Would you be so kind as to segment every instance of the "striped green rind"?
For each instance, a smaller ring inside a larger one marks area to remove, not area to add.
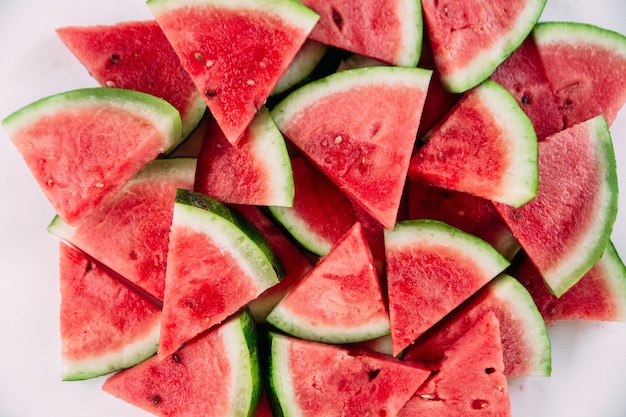
[[[272,332],[268,332],[269,347],[268,362],[268,398],[272,407],[272,412],[274,417],[299,417],[301,414],[300,409],[295,400],[296,396],[291,378],[290,364],[288,359],[290,355],[289,350],[290,343],[288,337],[278,333]]]
[[[538,45],[556,42],[559,43],[571,44],[582,43],[602,45],[612,50],[616,53],[626,57],[626,36],[620,33],[601,27],[587,23],[577,22],[565,22],[556,21],[552,22],[540,22],[533,28],[532,37]]]
[[[604,275],[607,280],[607,284],[616,310],[613,320],[626,322],[626,267],[618,253],[613,243],[609,241],[604,253],[598,264],[607,271]]]
[[[305,249],[318,256],[322,256],[328,253],[332,246],[333,242],[320,236],[312,230],[307,222],[297,215],[296,211],[289,207],[269,206],[267,209],[272,217],[282,226],[296,242]]]

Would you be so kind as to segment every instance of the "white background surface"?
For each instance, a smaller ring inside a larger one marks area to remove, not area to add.
[[[0,127],[0,417],[94,417],[117,416],[137,417],[150,415],[100,391],[103,378],[80,382],[60,382],[60,350],[58,322],[58,242],[45,230],[54,214],[5,132]],[[56,36],[53,29],[67,25],[92,25],[152,17],[143,0],[0,0],[0,119],[36,99],[70,89],[97,85]],[[552,378],[532,377],[509,379],[513,417],[567,416],[572,417],[626,417],[626,323],[561,323],[550,331],[553,344],[553,374]],[[541,20],[573,20],[591,22],[626,34],[626,2],[622,0],[549,0]],[[620,184],[626,184],[626,109],[612,127]],[[621,257],[626,257],[626,202],[622,192],[619,212],[613,235],[613,240]]]

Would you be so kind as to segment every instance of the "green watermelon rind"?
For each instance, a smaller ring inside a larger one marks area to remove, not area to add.
[[[319,42],[307,39],[286,70],[270,94],[272,96],[280,94],[303,82],[313,71],[320,62],[327,50],[328,46]]]
[[[532,34],[533,39],[540,49],[542,45],[557,43],[568,45],[585,44],[594,44],[603,46],[622,56],[626,57],[626,36],[620,33],[601,27],[587,23],[577,22],[563,22],[552,21],[548,22],[540,22],[534,28]]]
[[[269,349],[268,370],[267,375],[269,375],[268,392],[268,398],[272,407],[272,412],[275,417],[282,417],[301,416],[301,411],[299,406],[295,400],[297,397],[293,388],[294,386],[291,375],[292,373],[287,358],[290,357],[289,349],[290,345],[288,337],[279,333],[268,331]]]
[[[609,241],[602,257],[598,263],[606,271],[604,275],[606,279],[606,284],[609,289],[609,293],[613,299],[617,312],[612,320],[626,322],[626,266],[619,255],[612,241]]]
[[[328,253],[333,245],[332,241],[325,239],[313,230],[308,222],[299,217],[297,212],[289,207],[268,206],[267,209],[271,215],[288,233],[299,245],[308,251],[318,256],[322,256]]]
[[[196,231],[211,237],[215,243],[233,255],[239,261],[239,265],[252,277],[258,280],[254,283],[265,289],[277,284],[285,274],[283,265],[269,244],[258,229],[236,211],[218,200],[194,191],[178,189],[176,195],[173,224],[185,225]]]
[[[130,90],[115,88],[95,87],[72,90],[42,98],[23,107],[5,118],[2,123],[10,136],[32,123],[39,118],[44,116],[53,115],[57,112],[66,112],[92,106],[108,106],[123,110],[143,118],[156,128],[162,138],[163,143],[160,153],[166,153],[175,148],[182,140],[182,124],[178,110],[164,100],[146,93]]]
[[[532,31],[539,19],[546,4],[546,0],[529,0],[525,9],[522,17],[518,19],[516,27],[505,36],[500,37],[498,44],[484,51],[469,62],[464,62],[462,69],[455,71],[453,75],[441,77],[441,81],[446,90],[457,93],[461,93],[466,91],[479,84],[490,76],[499,64],[505,60],[524,40]]]
[[[421,0],[403,0],[397,2],[400,7],[401,14],[402,38],[401,47],[395,62],[391,63],[398,66],[414,67],[418,65],[422,53],[422,49],[424,33],[424,26],[421,3]]]
[[[66,358],[62,358],[61,369],[61,379],[64,381],[73,381],[89,379],[108,374],[115,371],[132,367],[137,364],[154,355],[158,350],[160,331],[160,320],[156,320],[154,325],[150,331],[146,336],[136,340],[132,343],[125,346],[122,349],[107,353],[100,356],[77,361],[73,361]]]

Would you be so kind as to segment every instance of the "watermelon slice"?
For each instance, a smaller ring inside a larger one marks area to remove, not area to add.
[[[177,56],[155,20],[145,21],[122,22],[112,25],[101,25],[85,27],[74,26],[58,28],[56,33],[64,43],[86,68],[93,77],[104,87],[116,87],[144,92],[162,98],[174,106],[180,113],[182,121],[182,136],[187,137],[197,126],[205,112],[206,105],[202,96],[182,66]]]
[[[318,19],[318,15],[294,0],[263,0],[252,2],[245,0],[149,0],[147,4],[179,57],[181,63],[204,96],[205,101],[230,143],[236,143],[259,110],[303,44]]]
[[[305,82],[322,60],[328,50],[328,46],[319,42],[307,39],[300,48],[287,68],[272,91],[271,96],[279,95]]]
[[[428,370],[422,367],[405,364],[398,360],[384,355],[349,350],[338,346],[303,340],[275,333],[270,333],[269,382],[270,400],[273,404],[275,415],[311,417],[326,416],[395,416],[429,374]]]
[[[171,354],[186,342],[207,329],[220,323],[270,287],[276,284],[283,275],[282,265],[259,231],[234,210],[203,194],[179,189],[176,196],[168,250],[161,333],[158,355],[161,359]]]
[[[425,23],[435,63],[443,84],[449,91],[458,92],[466,91],[484,81],[506,57],[516,49],[530,33],[542,13],[546,0],[504,0],[488,2],[477,1],[467,2],[455,2],[432,0],[423,0],[422,4]]]
[[[365,209],[386,228],[391,229],[395,223],[409,162],[430,77],[431,71],[414,68],[380,66],[342,71],[301,87],[282,100],[272,111],[276,124],[286,137],[311,160],[351,199]]]
[[[178,188],[193,189],[196,164],[196,159],[192,158],[158,159],[148,164],[126,184],[124,188],[78,226],[74,227],[68,225],[57,215],[47,228],[51,233],[63,239],[87,253],[159,300],[163,300],[168,242],[173,213],[173,202]]]
[[[132,368],[120,372],[107,379],[102,388],[106,392],[160,417],[172,416],[187,417],[226,417],[253,416],[261,396],[262,387],[259,361],[256,344],[257,338],[253,320],[249,314],[244,311],[188,343],[182,348],[162,359],[155,356]]]
[[[81,380],[95,377],[135,365],[149,357],[157,351],[159,337],[161,310],[128,288],[82,253],[60,242],[60,290],[61,294],[60,315],[60,330],[62,345],[62,380]]]
[[[569,22],[543,22],[534,28],[532,35],[540,56],[548,80],[557,98],[557,102],[566,128],[603,114],[610,126],[613,122],[618,111],[626,101],[626,79],[623,75],[626,71],[626,39],[624,35],[588,24]]]
[[[609,242],[600,260],[573,286],[564,294],[559,299],[548,291],[540,274],[527,256],[515,263],[515,268],[511,271],[528,290],[532,296],[547,325],[552,327],[558,320],[572,320],[577,319],[607,321],[626,321],[626,268],[611,242]]]
[[[333,247],[329,252],[277,305],[266,318],[268,322],[286,333],[305,339],[329,343],[352,343],[379,337],[389,333],[389,320],[374,262],[363,230],[359,222],[355,224]]]
[[[448,189],[466,192],[484,198],[518,207],[535,197],[537,190],[537,139],[532,123],[508,91],[494,81],[486,80],[466,94],[429,136],[428,141],[411,160],[408,172],[409,178]]]
[[[517,280],[509,275],[501,274],[489,283],[416,340],[403,354],[403,360],[435,364],[439,363],[445,356],[446,347],[453,345],[459,338],[463,337],[479,318],[489,311],[493,311],[499,320],[505,370],[505,374],[512,376],[523,376],[532,375],[549,376],[551,372],[551,346],[545,323],[530,294]]]
[[[495,205],[515,237],[538,268],[552,293],[559,297],[578,281],[600,258],[608,242],[617,213],[617,178],[614,153],[610,134],[605,118],[601,115],[569,128],[550,137],[539,143],[539,189],[536,199],[517,209],[501,204]]]
[[[267,109],[263,106],[236,144],[230,144],[214,119],[210,121],[205,132],[203,143],[199,156],[195,186],[195,190],[226,203],[268,206],[292,206],[294,197],[293,175],[287,149],[283,138],[273,121]]]
[[[163,100],[141,92],[109,88],[90,88],[65,92],[36,101],[9,115],[2,123],[39,185],[57,213],[68,224],[77,225],[90,215],[124,186],[141,168],[160,154],[176,146],[181,139],[181,121],[177,110]]]
[[[445,357],[432,373],[430,378],[420,387],[398,414],[397,417],[428,416],[447,417],[470,416],[492,416],[504,417],[512,415],[508,393],[508,385],[504,370],[502,347],[498,320],[493,312],[487,312],[459,339],[445,351]]]
[[[346,50],[400,66],[415,67],[420,57],[423,33],[422,26],[422,13],[420,1],[414,0],[369,0],[356,3],[351,1],[341,0],[302,0],[302,3],[311,8],[320,15],[319,20],[309,36],[314,40]]]
[[[510,263],[491,246],[482,240],[440,221],[423,219],[400,221],[392,231],[385,231],[386,264],[391,331],[394,356],[399,354],[419,336],[507,267]]]

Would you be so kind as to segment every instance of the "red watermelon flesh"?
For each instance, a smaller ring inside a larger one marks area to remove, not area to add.
[[[489,243],[508,259],[512,259],[519,249],[519,244],[514,238],[506,225],[502,220],[492,203],[488,200],[465,193],[441,188],[414,181],[408,181],[407,185],[408,207],[408,219],[431,219],[443,221],[468,233],[473,234]]]
[[[533,37],[529,36],[503,63],[498,66],[490,78],[506,88],[516,99],[521,107],[531,120],[535,129],[539,141],[551,135],[564,129],[564,121],[557,104],[556,97],[546,77],[545,71],[535,43]]]
[[[361,351],[353,351],[336,346],[298,339],[273,333],[270,336],[270,384],[273,398],[277,399],[283,415],[320,416],[394,416],[428,376],[429,370],[417,365],[409,365],[388,356]]]
[[[445,357],[446,348],[452,345],[468,331],[481,316],[490,311],[494,312],[499,321],[505,369],[505,374],[512,376],[521,376],[534,375],[549,376],[551,372],[551,348],[545,324],[530,294],[516,279],[508,275],[500,275],[480,290],[416,340],[404,353],[403,360],[437,364]]]
[[[156,21],[142,21],[123,22],[113,25],[103,25],[84,27],[77,26],[58,28],[56,33],[96,80],[104,87],[114,87],[141,91],[162,98],[174,106],[180,113],[183,125],[184,138],[196,127],[205,111],[206,105],[202,96],[181,65],[177,56]]]
[[[351,1],[339,0],[303,0],[302,2],[320,15],[320,19],[310,34],[311,38],[320,42],[359,54],[397,65],[409,66],[416,66],[420,56],[422,36],[421,29],[421,15],[420,4],[414,1],[392,0],[369,0],[356,3]]]
[[[193,189],[196,161],[192,158],[179,159],[162,159],[151,162],[118,193],[102,207],[77,227],[71,227],[65,224],[57,217],[49,226],[49,230],[87,253],[158,299],[163,300],[168,242],[173,212],[173,202],[178,188]]]
[[[499,203],[495,206],[515,237],[541,272],[551,292],[558,296],[562,295],[586,273],[601,256],[608,242],[617,210],[617,183],[615,161],[610,134],[604,118],[600,116],[569,128],[539,142],[539,188],[536,199],[517,209]]]
[[[549,292],[540,274],[527,256],[515,263],[515,267],[511,272],[528,290],[532,296],[547,325],[552,327],[558,320],[572,320],[577,319],[607,321],[626,321],[626,268],[615,250],[613,244],[609,242],[602,257],[581,279],[564,294],[558,298]]]
[[[303,44],[318,18],[316,14],[292,1],[274,0],[269,8],[265,1],[260,3],[239,1],[183,1],[167,2],[159,0],[150,0],[148,4],[160,26],[179,57],[181,63],[203,95],[208,106],[228,140],[232,143],[236,143],[259,110]]]
[[[544,22],[536,26],[532,35],[540,56],[548,80],[557,98],[558,105],[566,128],[603,114],[610,126],[613,122],[618,111],[626,101],[626,79],[623,75],[626,70],[626,37],[618,33],[587,24],[568,22]]]
[[[195,184],[195,190],[229,204],[243,204],[265,206],[292,206],[294,196],[293,177],[289,158],[283,137],[273,122],[267,109],[263,106],[236,144],[229,143],[214,118],[208,122],[198,160]]]
[[[478,319],[463,336],[446,349],[444,358],[431,373],[431,377],[420,387],[398,414],[398,417],[408,417],[426,415],[441,417],[478,416],[503,417],[512,415],[508,393],[508,385],[504,370],[502,346],[498,320],[493,312],[488,312]]]
[[[60,315],[60,329],[62,345],[62,379],[67,380],[91,378],[135,365],[155,353],[158,345],[161,311],[147,300],[135,293],[83,254],[67,245],[61,243],[59,247],[60,251],[60,290],[61,294]]]

